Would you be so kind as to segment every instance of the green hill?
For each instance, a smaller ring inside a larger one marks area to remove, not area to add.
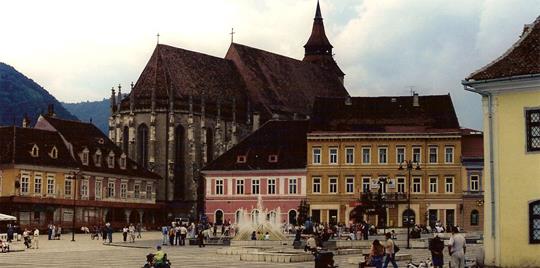
[[[92,123],[98,127],[103,133],[108,134],[108,121],[110,114],[110,99],[104,99],[101,101],[89,101],[77,103],[61,103],[69,112],[73,114],[79,118],[83,121],[87,122],[92,121]]]

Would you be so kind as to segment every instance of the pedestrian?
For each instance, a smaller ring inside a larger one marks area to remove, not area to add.
[[[251,240],[257,240],[256,231],[253,231],[251,235]]]
[[[169,234],[168,232],[169,238],[169,245],[172,246],[174,245],[175,235],[175,231],[174,227],[170,226],[172,227],[169,230]]]
[[[368,240],[369,234],[369,229],[370,227],[368,223],[366,222],[364,222],[362,227],[364,228],[362,228],[363,238],[364,240]]]
[[[451,258],[452,266],[454,268],[465,268],[466,241],[462,234],[460,234],[458,228],[454,226],[452,229],[452,235],[451,235],[448,247]]]
[[[180,228],[180,238],[181,236],[180,244],[181,246],[185,246],[185,241],[187,234],[187,229],[183,224]]]
[[[10,243],[12,242],[14,235],[14,229],[12,225],[10,224],[8,225],[7,234],[7,242]]]
[[[175,229],[175,245],[178,245],[179,247],[181,238],[180,231],[180,225],[178,225],[180,224],[176,225],[174,229]]]
[[[200,231],[199,232],[197,236],[198,244],[199,248],[201,247],[205,247],[204,240],[205,237],[203,232],[202,230]]]
[[[385,234],[386,239],[385,248],[385,258],[386,256],[384,263],[383,268],[387,268],[388,267],[388,263],[392,263],[392,264],[394,268],[398,268],[398,267],[395,260],[395,243],[391,238],[391,232],[390,234],[389,232]]]
[[[168,227],[164,225],[163,227],[162,225],[162,237],[163,235],[162,241],[162,245],[166,245],[168,240]]]
[[[141,239],[142,237],[141,233],[142,231],[142,224],[140,223],[138,223],[136,228],[137,230],[137,238]]]
[[[108,223],[106,224],[107,228],[107,235],[109,240],[109,244],[113,243],[112,242],[112,237],[113,229],[110,224],[111,223]]]
[[[370,251],[370,259],[369,263],[371,266],[375,266],[377,268],[382,268],[383,262],[382,262],[384,255],[384,247],[380,242],[379,240],[375,239],[372,244]]]
[[[131,223],[128,229],[130,238],[130,242],[133,243],[135,242],[135,226],[132,224]]]
[[[60,226],[59,225],[56,229],[56,235],[58,240],[59,240],[61,239],[62,227]]]
[[[33,233],[33,241],[34,239],[33,247],[34,249],[38,249],[39,247],[39,229],[37,228],[36,227]]]
[[[444,262],[443,257],[444,243],[442,239],[437,235],[435,235],[435,237],[431,242],[429,246],[429,250],[431,251],[432,259],[432,263],[434,268],[442,268]]]
[[[106,226],[103,226],[101,229],[103,243],[105,244],[105,243],[107,239],[107,232],[108,234]]]
[[[48,227],[48,240],[51,240],[52,238],[52,224],[49,224]]]
[[[122,232],[123,237],[123,241],[124,243],[127,242],[128,229],[127,227],[123,227]]]

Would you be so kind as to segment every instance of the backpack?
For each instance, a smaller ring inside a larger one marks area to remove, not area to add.
[[[394,253],[395,255],[398,251],[399,252],[400,249],[394,241]]]

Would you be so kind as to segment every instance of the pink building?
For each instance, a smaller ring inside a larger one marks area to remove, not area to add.
[[[308,126],[308,121],[269,121],[260,128],[207,166],[202,172],[205,179],[205,212],[210,222],[222,223],[225,219],[235,223],[242,217],[251,217],[264,212],[257,209],[257,198],[261,197],[264,209],[267,213],[267,217],[273,221],[296,223],[300,201],[306,198],[306,134]]]

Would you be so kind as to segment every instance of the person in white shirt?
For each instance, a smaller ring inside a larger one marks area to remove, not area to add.
[[[384,263],[383,268],[387,268],[389,263],[393,263],[392,264],[394,268],[398,268],[398,267],[395,260],[395,253],[394,251],[395,243],[391,238],[391,232],[390,234],[389,232],[385,234],[386,239],[387,239],[385,243],[385,253],[386,257]]]
[[[451,254],[452,267],[459,268],[465,268],[465,261],[466,245],[466,241],[464,237],[459,233],[458,228],[454,226],[452,229],[452,234],[450,238],[449,245],[448,245],[450,256]]]
[[[33,247],[34,249],[38,249],[39,247],[39,229],[37,228],[36,227],[33,233],[33,238],[34,242],[33,243]]]
[[[187,228],[183,225],[182,225],[179,230],[180,236],[180,244],[181,246],[185,246],[185,240],[188,232]]]
[[[131,223],[128,229],[130,237],[130,242],[133,243],[135,242],[135,226],[132,224]]]

